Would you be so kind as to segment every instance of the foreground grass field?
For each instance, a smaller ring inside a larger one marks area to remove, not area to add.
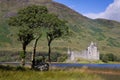
[[[72,71],[73,72],[65,71],[53,71],[45,72],[31,71],[5,71],[1,70],[0,73],[0,80],[103,80],[105,79],[101,79],[99,76],[91,74],[84,73],[80,72],[76,72]]]
[[[104,70],[92,69],[90,70],[85,68],[81,69],[74,69],[62,70],[64,69],[51,70],[46,72],[42,72],[28,69],[24,69],[20,67],[15,68],[9,67],[5,67],[1,66],[3,67],[0,66],[0,80],[120,80],[120,78],[119,71],[113,71],[113,72],[105,70],[105,73]],[[107,73],[108,71],[108,75]],[[116,73],[118,74],[115,74]]]

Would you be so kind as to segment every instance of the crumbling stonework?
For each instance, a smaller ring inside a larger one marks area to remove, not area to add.
[[[99,50],[98,52],[97,47],[95,43],[91,42],[91,43],[86,50],[84,50],[80,52],[76,51],[71,51],[73,50],[68,49],[68,60],[71,61],[76,61],[78,59],[83,58],[81,59],[92,60],[99,60]]]

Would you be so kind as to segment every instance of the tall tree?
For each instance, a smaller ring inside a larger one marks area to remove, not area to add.
[[[22,45],[23,53],[21,53],[22,57],[21,55],[22,60],[22,64],[24,67],[25,63],[26,49],[27,46],[34,38],[32,31],[32,30],[26,27],[27,28],[21,28],[19,31],[17,35],[18,35],[18,40],[21,41]]]
[[[27,26],[25,25],[27,24],[22,24],[22,21],[20,21],[20,17],[18,15],[16,16],[10,17],[9,21],[8,21],[10,26],[16,26],[14,27],[16,31],[13,32],[16,32],[17,38],[17,40],[21,42],[22,43],[22,47],[23,51],[21,54],[22,54],[21,58],[22,58],[21,62],[23,67],[25,64],[26,48],[27,46],[34,38],[33,33],[32,29],[31,29]]]
[[[35,56],[37,43],[39,39],[41,36],[41,27],[43,27],[44,23],[43,21],[44,17],[43,15],[48,13],[48,11],[46,7],[45,6],[41,6],[31,5],[33,6],[29,6],[18,11],[17,15],[10,18],[9,23],[9,25],[13,26],[20,27],[20,28],[19,32],[21,33],[22,31],[22,35],[28,35],[28,34],[33,37],[31,40],[35,39],[33,47],[32,60],[32,68],[34,67],[35,61]],[[27,41],[25,40],[29,38],[26,36],[24,36],[25,39],[21,40],[20,41],[24,42],[22,41],[26,42]],[[24,30],[25,27],[23,26],[27,26],[27,31],[26,29]],[[32,31],[32,32],[29,31],[33,30]],[[30,40],[29,43],[31,42]],[[18,36],[20,36],[19,34]]]
[[[50,63],[51,61],[51,45],[52,41],[56,39],[66,35],[68,32],[68,28],[66,24],[66,21],[64,21],[58,18],[56,15],[52,14],[47,14],[47,15],[44,22],[46,22],[45,26],[48,28],[47,33],[46,31],[46,35],[48,43],[48,59]]]

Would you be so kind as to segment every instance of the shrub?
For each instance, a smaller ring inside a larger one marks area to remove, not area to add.
[[[101,60],[106,63],[110,60],[109,59],[107,55],[105,54],[101,54],[100,56],[100,60]]]
[[[18,52],[20,53],[20,58],[25,58],[24,52],[22,51]]]
[[[109,54],[100,54],[100,60],[104,61],[102,62],[114,61],[120,61],[120,60],[119,56],[117,56],[111,53],[107,53]]]
[[[59,57],[58,58],[58,62],[64,62],[67,58],[67,54],[64,54]]]
[[[25,68],[20,66],[17,66],[15,70],[25,71]]]

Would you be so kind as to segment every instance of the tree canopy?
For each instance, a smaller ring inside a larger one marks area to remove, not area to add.
[[[48,30],[47,29],[46,35],[48,43],[49,51],[48,49],[48,53],[49,59],[48,57],[50,63],[51,61],[50,57],[51,51],[51,42],[57,38],[59,38],[67,34],[68,34],[68,26],[66,26],[66,21],[64,21],[58,18],[59,17],[53,14],[47,14],[47,17],[46,15],[44,21],[45,19],[44,23],[45,21],[45,26],[46,26]]]
[[[38,41],[39,37],[40,39],[41,33],[40,28],[44,26],[43,19],[44,19],[43,15],[48,13],[48,11],[46,7],[45,6],[41,6],[31,5],[33,6],[29,6],[25,8],[19,10],[17,14],[18,15],[16,15],[12,17],[10,17],[10,19],[8,21],[10,26],[12,26],[17,27],[18,31],[17,35],[18,35],[19,38],[17,39],[22,42],[23,52],[24,50],[24,56],[26,53],[26,46],[34,39],[37,41]],[[33,48],[34,48],[33,52],[35,55],[36,49],[37,42],[35,42],[35,44]],[[25,64],[24,59],[22,60],[23,62],[22,64],[24,65]]]
[[[49,62],[50,60],[51,46],[51,42],[57,38],[59,38],[67,34],[68,32],[68,27],[66,25],[66,21],[59,19],[59,17],[54,14],[50,14],[45,6],[41,6],[31,5],[33,6],[29,6],[25,8],[19,10],[16,16],[10,17],[9,21],[9,25],[12,26],[14,26],[18,28],[18,32],[17,34],[19,38],[17,39],[20,41],[21,41],[24,53],[25,55],[26,53],[26,46],[34,39],[35,41],[34,42],[32,58],[32,67],[34,67],[35,63],[35,55],[36,51],[37,43],[42,34],[42,30],[41,30],[42,28],[45,29],[46,33],[46,38],[47,36],[49,51],[48,49]],[[25,58],[24,56],[23,60]]]

